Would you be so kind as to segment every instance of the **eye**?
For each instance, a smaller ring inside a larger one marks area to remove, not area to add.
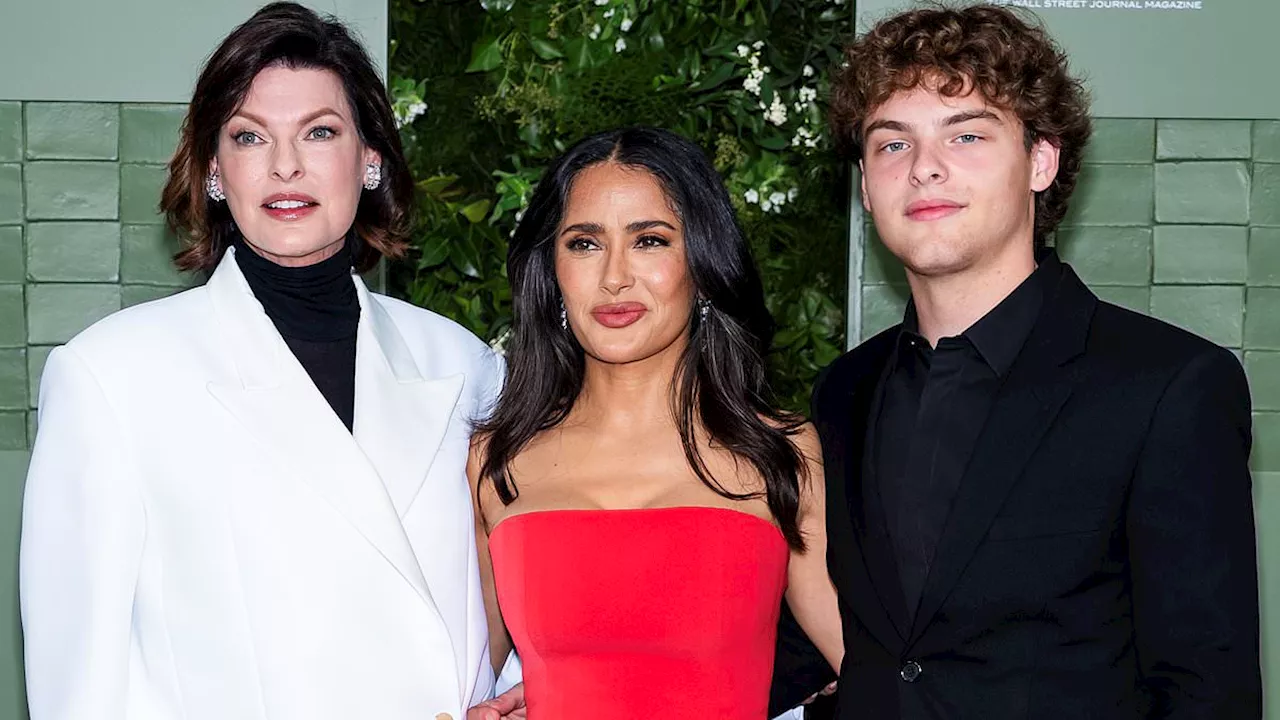
[[[247,131],[241,131],[234,134],[232,137],[235,142],[240,145],[255,145],[261,143],[261,138],[253,132]]]
[[[326,126],[319,126],[312,129],[308,134],[308,139],[321,140],[326,140],[334,138],[338,135],[337,131],[330,127]]]
[[[646,234],[637,238],[635,245],[642,248],[666,247],[671,245],[669,240],[659,235],[651,234]]]
[[[907,148],[907,144],[902,141],[892,141],[882,146],[882,152],[893,153],[901,152]]]
[[[967,133],[961,135],[956,138],[957,142],[964,144],[971,144],[980,140],[980,137],[971,133]]]
[[[584,253],[589,251],[598,247],[598,245],[594,239],[587,236],[579,236],[570,239],[566,242],[565,246],[568,251],[575,253]]]

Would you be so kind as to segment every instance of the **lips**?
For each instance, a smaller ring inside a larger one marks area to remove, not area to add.
[[[962,210],[965,206],[957,202],[943,199],[916,200],[907,206],[905,215],[912,220],[923,221],[935,220],[950,216]]]
[[[280,193],[268,197],[261,206],[268,215],[276,219],[286,221],[298,220],[312,213],[319,205],[318,201],[309,195],[298,193]]]
[[[640,303],[632,302],[601,305],[593,308],[591,312],[592,317],[600,324],[606,327],[616,329],[628,326],[638,321],[647,313],[647,307]]]

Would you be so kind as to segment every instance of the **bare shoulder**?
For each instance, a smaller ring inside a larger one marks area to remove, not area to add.
[[[821,450],[819,436],[815,426],[812,422],[806,421],[797,427],[791,437],[792,441],[810,465],[821,464]]]

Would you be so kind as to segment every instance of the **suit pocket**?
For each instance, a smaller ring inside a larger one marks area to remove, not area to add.
[[[1035,516],[1007,515],[998,516],[992,524],[987,535],[987,541],[1005,541],[1087,534],[1103,531],[1109,527],[1108,519],[1104,510],[1100,509],[1096,512],[1074,513],[1068,516]]]

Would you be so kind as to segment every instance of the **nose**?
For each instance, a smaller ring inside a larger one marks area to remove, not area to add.
[[[290,181],[298,179],[304,174],[302,159],[300,154],[292,142],[279,142],[274,144],[271,157],[271,171],[274,178],[283,181]]]
[[[910,170],[910,179],[913,185],[918,187],[945,181],[948,175],[945,164],[936,152],[923,143],[915,150]]]
[[[601,281],[601,288],[613,295],[617,295],[633,285],[634,279],[630,265],[629,255],[625,248],[620,248],[615,244],[611,244],[609,248],[605,250],[605,259]]]

